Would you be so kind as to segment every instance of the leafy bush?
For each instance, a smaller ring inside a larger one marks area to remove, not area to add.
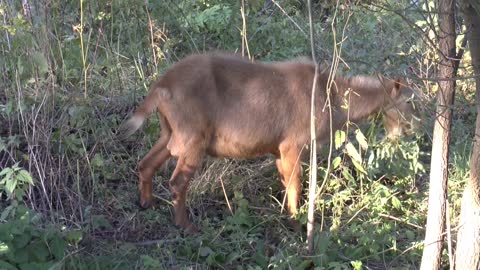
[[[23,200],[29,185],[33,185],[34,183],[29,173],[16,164],[12,167],[7,167],[0,172],[0,198],[5,190],[7,198],[11,200],[11,204],[5,207],[0,216],[0,268],[9,270],[18,269],[26,270],[31,269],[60,269],[61,262],[64,258],[66,243],[55,228],[46,229],[42,228],[41,216],[18,202]],[[0,205],[7,205],[3,201]]]
[[[4,209],[0,218],[0,269],[19,269],[26,270],[30,269],[34,270],[47,269],[61,269],[61,263],[64,257],[66,250],[66,242],[55,228],[46,229],[42,228],[41,216],[35,213],[24,205],[20,205],[15,202]]]
[[[5,191],[8,200],[15,199],[22,200],[26,193],[27,189],[30,185],[35,185],[32,178],[28,171],[18,167],[18,164],[11,167],[7,167],[0,171],[0,198]]]

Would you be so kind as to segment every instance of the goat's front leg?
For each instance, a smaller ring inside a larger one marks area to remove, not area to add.
[[[193,177],[195,172],[201,161],[203,154],[199,153],[195,154],[193,152],[189,152],[189,153],[183,156],[179,157],[176,167],[173,173],[169,183],[172,196],[173,200],[174,212],[174,216],[175,224],[183,229],[188,233],[194,233],[198,232],[198,228],[189,221],[186,208],[186,199],[188,187],[189,183]]]
[[[281,177],[282,183],[285,189],[287,198],[287,208],[289,213],[293,218],[298,212],[298,206],[301,194],[302,187],[300,179],[301,173],[301,166],[300,162],[301,148],[299,147],[287,145],[281,145],[280,150],[280,159],[277,159],[276,163]],[[298,222],[291,222],[295,230],[299,230],[300,228]]]

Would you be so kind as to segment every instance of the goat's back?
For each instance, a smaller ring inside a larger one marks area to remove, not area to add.
[[[314,71],[313,64],[295,62],[273,63],[269,64],[253,63],[234,56],[219,56],[193,55],[177,63],[154,85],[154,90],[167,92],[161,96],[168,96],[159,107],[160,112],[166,117],[173,130],[181,137],[197,134],[204,135],[208,153],[215,156],[246,157],[277,152],[279,143],[286,138],[296,138],[304,143],[308,140],[309,133],[310,94]]]

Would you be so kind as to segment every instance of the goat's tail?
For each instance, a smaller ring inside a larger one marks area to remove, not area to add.
[[[121,125],[117,131],[117,138],[122,140],[130,136],[138,130],[142,125],[147,117],[156,110],[159,105],[160,96],[165,96],[167,92],[167,89],[159,88],[152,88],[149,92],[147,96],[131,117]]]

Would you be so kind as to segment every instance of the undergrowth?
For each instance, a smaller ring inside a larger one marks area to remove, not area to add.
[[[0,269],[196,269],[213,268],[236,269],[363,269],[413,269],[420,260],[425,222],[431,122],[431,83],[412,82],[426,96],[421,105],[424,112],[423,127],[418,135],[391,141],[383,139],[381,123],[373,119],[356,135],[337,133],[332,168],[316,203],[315,256],[306,255],[305,233],[292,231],[286,211],[282,208],[283,194],[273,160],[269,157],[249,161],[207,160],[193,182],[189,191],[189,209],[192,219],[203,231],[197,236],[184,235],[171,224],[172,210],[167,182],[172,170],[173,160],[158,173],[155,182],[155,202],[153,208],[141,211],[138,205],[136,164],[158,138],[158,118],[152,117],[140,132],[124,143],[115,140],[115,130],[141,100],[150,84],[172,64],[189,53],[215,50],[236,51],[241,47],[240,1],[134,1],[68,1],[15,2],[0,2],[0,30],[6,34],[1,37],[0,129]],[[434,59],[415,33],[403,21],[384,10],[358,5],[349,6],[345,3],[342,14],[332,6],[317,10],[318,53],[325,62],[331,61],[332,21],[338,25],[334,31],[340,32],[350,12],[352,23],[345,28],[348,37],[342,44],[348,64],[342,67],[347,74],[369,73],[382,71],[388,75],[400,75],[408,65],[418,74],[427,76]],[[284,10],[267,1],[249,1],[246,11],[248,44],[255,59],[280,60],[309,55],[305,7],[295,1],[278,1]],[[455,225],[463,182],[468,174],[468,160],[474,115],[470,109],[459,111],[453,134],[450,187],[451,221]],[[461,102],[468,109],[472,101],[467,82]],[[319,179],[324,179],[328,161],[320,155]],[[305,226],[307,208],[303,200],[298,219]],[[304,165],[304,184],[309,167]]]

